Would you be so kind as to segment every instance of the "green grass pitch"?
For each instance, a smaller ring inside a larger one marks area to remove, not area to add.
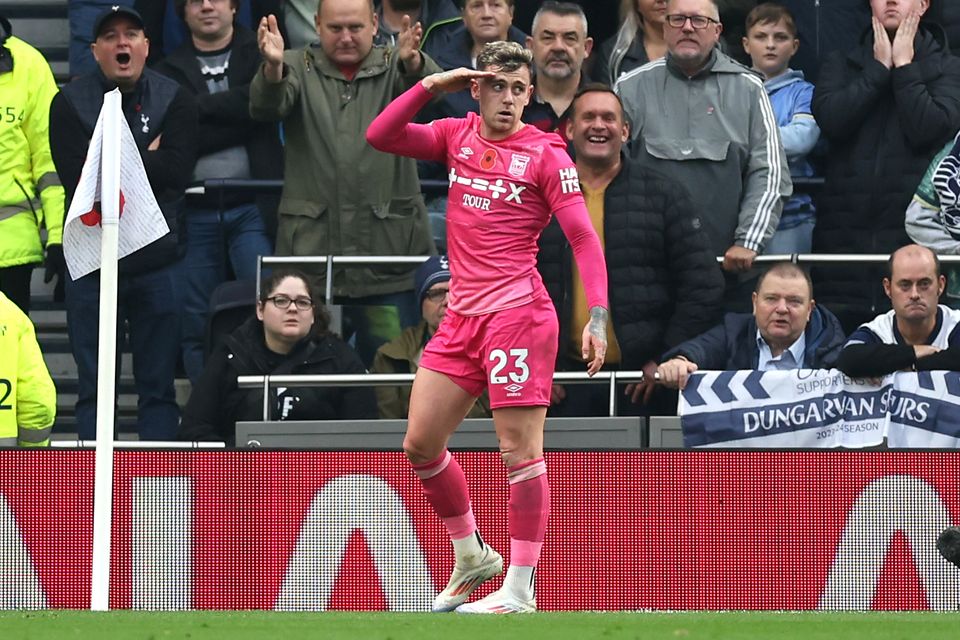
[[[69,640],[73,639],[120,640],[198,640],[295,639],[314,638],[326,640],[536,640],[610,640],[625,639],[706,640],[711,639],[776,640],[928,640],[960,638],[960,614],[932,612],[844,612],[607,612],[544,612],[520,616],[471,616],[452,614],[417,614],[348,612],[294,613],[254,611],[215,611],[163,612],[117,611],[100,613],[85,611],[0,611],[0,636],[5,640]]]

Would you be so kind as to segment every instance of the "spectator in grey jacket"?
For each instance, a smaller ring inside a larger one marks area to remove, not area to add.
[[[634,128],[632,132],[633,153],[640,162],[673,176],[686,186],[703,216],[704,227],[712,240],[714,253],[724,256],[723,269],[728,272],[727,308],[742,307],[737,274],[748,271],[778,225],[783,198],[792,194],[792,184],[775,116],[760,77],[718,50],[717,45],[722,27],[714,0],[668,0],[665,33],[668,49],[666,59],[643,66],[620,77],[615,87],[623,102]]]

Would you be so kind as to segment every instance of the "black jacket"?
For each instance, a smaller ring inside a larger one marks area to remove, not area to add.
[[[644,32],[641,26],[636,32],[631,42],[621,54],[615,50],[619,33],[616,33],[602,43],[597,51],[594,64],[590,76],[595,81],[613,86],[620,75],[624,74],[649,62],[644,43]],[[615,60],[614,53],[618,53]]]
[[[941,25],[946,33],[947,42],[955,55],[960,55],[960,3],[955,0],[931,0],[929,9],[925,17]]]
[[[623,158],[622,170],[607,187],[604,196],[604,234],[611,318],[622,356],[621,368],[638,369],[668,348],[703,332],[717,321],[721,308],[724,285],[721,273],[688,195],[682,185],[664,175]],[[541,235],[538,268],[560,318],[561,356],[571,329],[572,252],[558,222],[554,219]]]
[[[254,32],[235,24],[227,77],[230,87],[228,91],[210,94],[206,82],[201,73],[195,50],[189,40],[157,65],[155,70],[175,80],[195,96],[199,112],[198,157],[242,144],[246,147],[252,179],[283,179],[283,154],[277,123],[256,122],[249,116],[249,86],[262,61]],[[226,206],[252,200],[251,195],[230,198]],[[220,202],[213,197],[203,204],[216,208]],[[275,197],[272,205],[261,203],[272,211],[276,208]],[[276,212],[267,212],[271,218]]]
[[[171,80],[149,69],[145,69],[133,91],[121,94],[122,110],[141,155],[149,183],[170,229],[167,235],[120,260],[119,267],[121,273],[138,273],[162,267],[177,260],[185,247],[185,228],[181,222],[184,191],[190,182],[196,158],[197,120],[196,103],[190,94]],[[78,77],[62,88],[51,103],[49,131],[51,154],[66,195],[68,208],[77,188],[90,142],[103,101],[103,94],[116,87],[98,70]],[[159,148],[149,152],[148,147],[158,135],[162,136]]]
[[[753,314],[728,313],[724,317],[723,323],[703,334],[678,346],[664,354],[662,361],[681,355],[697,365],[700,370],[743,370],[756,369],[759,363],[759,348],[757,342],[757,325]],[[845,342],[845,335],[837,318],[826,307],[816,306],[805,331],[804,368],[832,368]]]
[[[180,424],[179,439],[192,441],[215,440],[234,444],[236,421],[257,421],[263,419],[263,397],[261,389],[239,389],[236,378],[241,375],[292,374],[363,374],[365,368],[358,355],[340,339],[330,334],[303,340],[286,356],[268,351],[264,340],[262,323],[254,317],[248,320],[217,346],[193,389]],[[335,420],[374,419],[378,417],[377,403],[372,387],[318,387],[286,388],[279,396],[274,385],[270,404],[271,420]]]
[[[889,70],[873,58],[873,35],[868,35],[859,47],[848,54],[831,55],[821,70],[812,105],[815,118],[829,144],[825,185],[818,202],[818,218],[814,236],[815,253],[888,253],[910,242],[904,228],[905,211],[931,159],[960,128],[960,59],[949,54],[935,35],[943,33],[934,25],[923,25],[916,38],[914,63]],[[879,277],[867,270],[849,267],[831,270],[829,276],[816,282],[818,301],[863,306],[865,322],[887,305],[879,286]]]
[[[190,33],[184,20],[177,16],[174,8],[175,0],[135,0],[134,7],[142,16],[145,32],[150,41],[150,52],[147,63],[152,66],[166,55],[173,52],[184,42],[190,40]],[[282,6],[285,0],[239,0],[234,20],[235,25],[243,25],[252,29],[256,29],[261,18],[272,13],[277,17],[278,25],[287,47],[291,44],[284,27]]]

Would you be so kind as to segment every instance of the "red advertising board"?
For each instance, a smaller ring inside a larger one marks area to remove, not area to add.
[[[746,451],[553,452],[546,454],[554,504],[538,576],[538,604],[544,610],[729,609],[955,609],[960,600],[960,570],[940,558],[934,546],[937,533],[959,514],[960,455],[954,452]],[[344,609],[424,610],[448,578],[453,556],[444,528],[421,496],[420,485],[399,452],[120,451],[116,452],[110,600],[111,608]],[[89,607],[92,547],[93,451],[0,451],[0,607]],[[455,452],[467,475],[478,522],[485,539],[507,556],[507,481],[496,452]]]

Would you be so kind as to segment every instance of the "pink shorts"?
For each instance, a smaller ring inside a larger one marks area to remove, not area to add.
[[[475,316],[462,316],[448,310],[438,330],[425,347],[419,366],[443,373],[476,398],[488,389],[491,408],[515,406],[549,406],[558,344],[558,321],[554,307],[548,295],[544,294],[522,306]]]

